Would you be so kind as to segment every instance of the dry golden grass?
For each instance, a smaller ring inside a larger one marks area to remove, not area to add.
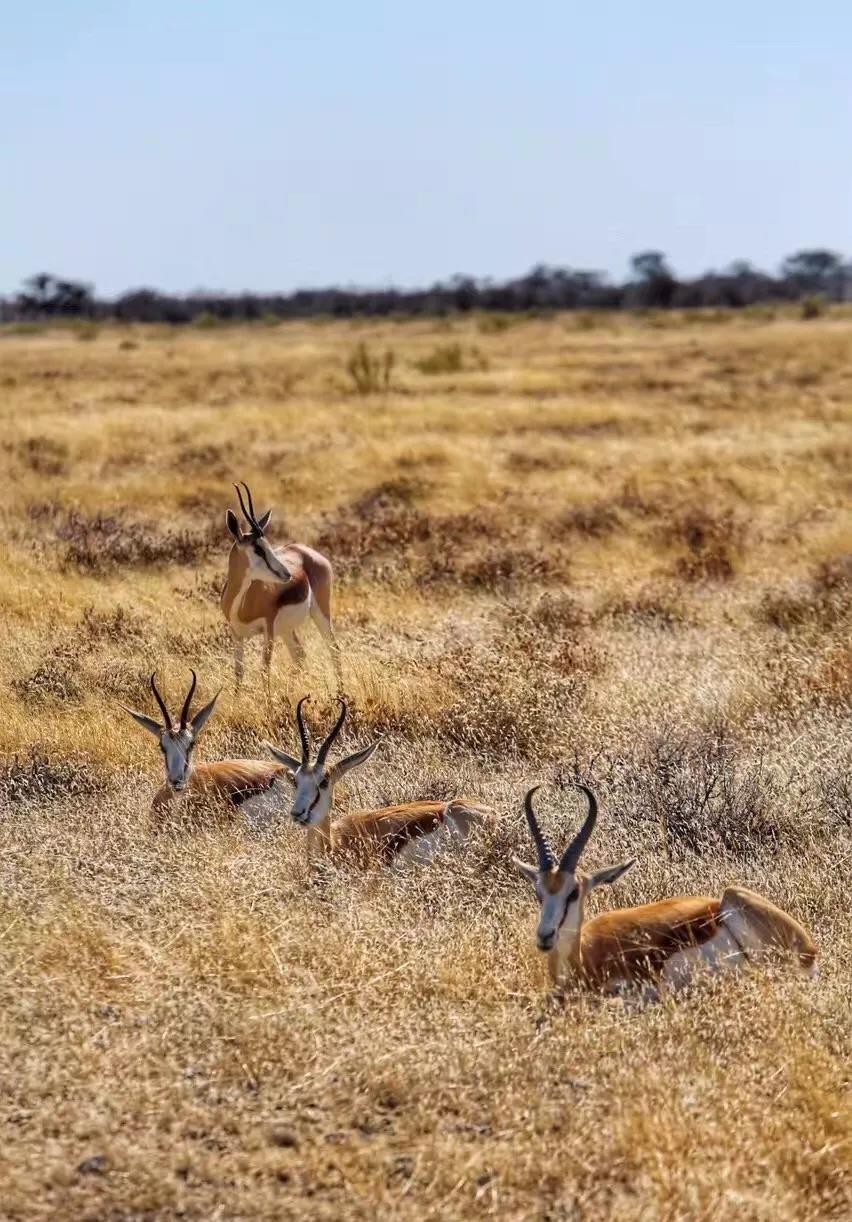
[[[0,727],[0,1117],[0,1214],[11,1219],[499,1218],[503,1219],[841,1219],[852,1211],[852,937],[848,894],[852,847],[850,584],[852,329],[848,321],[568,319],[538,321],[304,325],[184,331],[106,328],[84,345],[69,331],[0,336],[4,714]],[[205,695],[227,683],[199,755],[257,754],[263,736],[293,742],[292,702],[310,689],[315,719],[332,711],[333,674],[313,634],[304,674],[277,657],[272,710],[266,709],[257,661],[239,701],[230,688],[230,644],[216,604],[227,548],[223,520],[233,478],[249,479],[259,504],[277,506],[273,536],[322,544],[338,567],[337,620],[353,712],[347,743],[385,732],[385,746],[342,800],[362,805],[463,791],[492,803],[504,819],[496,841],[416,875],[308,874],[294,829],[252,839],[239,826],[152,837],[146,812],[162,766],[154,745],[117,706],[147,704],[146,677],[156,665],[175,703],[193,664]],[[671,1004],[638,1010],[580,995],[552,1012],[533,939],[535,904],[507,856],[526,847],[519,801],[528,782],[551,782],[542,806],[555,837],[565,838],[581,807],[564,782],[578,771],[598,787],[604,808],[590,866],[636,853],[640,863],[598,906],[747,883],[808,924],[822,947],[822,977],[808,985],[779,970],[701,986]],[[346,363],[362,340],[373,355],[395,354],[387,393],[354,394]]]

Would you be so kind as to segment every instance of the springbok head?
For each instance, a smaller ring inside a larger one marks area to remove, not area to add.
[[[252,579],[269,584],[290,583],[292,574],[275,552],[265,536],[265,531],[271,518],[272,510],[268,510],[258,518],[255,512],[252,496],[248,484],[242,483],[246,496],[244,501],[241,488],[234,484],[242,512],[248,526],[246,531],[241,530],[237,516],[230,508],[226,513],[226,524],[235,546],[246,559]]]
[[[152,692],[163,716],[163,725],[151,717],[128,708],[125,709],[138,723],[157,738],[164,756],[168,783],[179,791],[185,790],[191,769],[191,758],[197,739],[213,712],[219,693],[190,720],[191,705],[197,683],[196,671],[191,671],[192,681],[182,707],[179,723],[176,727],[156,684],[155,673],[151,675],[150,683]]]
[[[598,805],[594,793],[582,783],[576,787],[585,794],[588,802],[588,812],[582,827],[566,848],[558,862],[547,839],[541,831],[531,801],[539,786],[529,789],[525,799],[525,814],[537,853],[538,865],[531,865],[513,857],[514,864],[534,885],[540,908],[537,941],[540,951],[551,951],[561,930],[578,937],[582,921],[585,896],[592,890],[600,886],[613,883],[634,864],[635,858],[588,875],[578,869],[580,859],[593,832],[598,814]]]
[[[319,748],[314,763],[310,762],[311,746],[309,734],[304,720],[303,707],[310,697],[304,696],[297,703],[296,720],[301,746],[301,758],[295,758],[267,741],[263,744],[289,771],[295,787],[295,793],[290,815],[295,822],[305,827],[321,825],[328,819],[332,807],[334,786],[345,774],[368,761],[379,745],[380,739],[337,762],[331,767],[326,766],[328,755],[342,729],[348,712],[346,702],[340,699],[341,711],[332,729]]]

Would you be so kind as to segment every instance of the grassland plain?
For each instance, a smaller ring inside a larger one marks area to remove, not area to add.
[[[705,1219],[846,1219],[852,1210],[852,928],[848,888],[852,856],[852,570],[852,322],[715,315],[698,321],[585,317],[193,329],[97,328],[0,335],[2,521],[0,795],[0,1216],[10,1219]],[[352,712],[344,747],[384,733],[384,746],[342,799],[352,806],[464,792],[492,803],[504,819],[495,840],[419,874],[309,873],[296,828],[253,839],[237,824],[152,832],[147,811],[162,768],[156,747],[118,706],[145,707],[154,666],[175,704],[196,666],[200,699],[226,686],[198,754],[259,754],[262,737],[293,743],[292,703],[310,690],[313,725],[327,724],[335,695],[330,665],[312,632],[304,672],[277,656],[269,708],[256,656],[240,698],[232,692],[229,641],[217,604],[227,549],[223,518],[234,478],[248,479],[259,505],[275,504],[273,539],[299,538],[325,549],[338,568],[337,621]],[[820,980],[809,985],[779,970],[699,986],[675,1002],[638,1010],[580,995],[551,1010],[533,938],[536,904],[508,855],[528,852],[520,809],[525,785],[542,780],[542,821],[561,842],[583,807],[566,781],[579,773],[599,789],[603,810],[589,866],[637,854],[638,864],[594,909],[745,882],[810,926],[822,949]],[[358,395],[348,363],[360,343],[359,370],[388,388]]]

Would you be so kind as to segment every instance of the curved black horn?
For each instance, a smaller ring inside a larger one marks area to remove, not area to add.
[[[166,729],[171,730],[173,727],[171,717],[163,699],[156,686],[155,677],[156,672],[151,674],[150,685],[154,696],[162,712]]]
[[[308,731],[305,724],[302,710],[305,703],[311,698],[307,694],[298,701],[296,709],[296,719],[302,750],[301,765],[305,766],[309,763],[310,749],[310,740]]]
[[[528,791],[525,798],[525,812],[530,831],[537,850],[539,867],[543,871],[549,871],[554,868],[555,862],[552,850],[547,840],[541,832],[533,809],[532,798],[542,786],[535,786]]]
[[[588,813],[581,829],[566,849],[559,864],[559,870],[573,873],[576,869],[582,854],[593,832],[596,823],[598,811],[598,805],[596,797],[592,790],[583,784],[577,783],[576,787],[585,794],[588,802]]]
[[[243,481],[241,481],[246,492],[250,513],[250,519],[255,529],[262,535],[263,529],[259,524],[255,509],[253,502],[253,498],[249,486]]]
[[[253,506],[250,493],[247,485],[243,483],[243,487],[245,487],[249,503],[249,507],[246,506],[240,486],[234,482],[234,487],[237,493],[241,509],[244,516],[253,530],[259,531],[259,527],[254,515]]]
[[[339,702],[341,706],[341,710],[336,722],[332,729],[322,744],[317,755],[317,765],[322,766],[324,764],[329,752],[340,732],[347,716],[348,710],[345,700],[341,698]]]
[[[180,726],[182,730],[186,729],[191,707],[192,700],[194,695],[197,683],[197,676],[195,671],[191,669],[192,681],[182,709]]]

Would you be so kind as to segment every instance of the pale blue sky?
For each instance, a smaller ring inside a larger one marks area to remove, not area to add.
[[[743,256],[769,268],[794,249],[817,244],[852,253],[852,6],[843,1],[719,0],[699,6],[679,0],[503,3],[433,0],[428,5],[330,0],[295,5],[284,0],[0,0],[0,294],[37,269],[92,280],[103,294],[135,286],[272,290],[333,283],[414,285],[462,272],[499,278],[520,273],[539,261],[624,274],[630,253],[651,246],[665,250],[682,273],[696,273]]]

